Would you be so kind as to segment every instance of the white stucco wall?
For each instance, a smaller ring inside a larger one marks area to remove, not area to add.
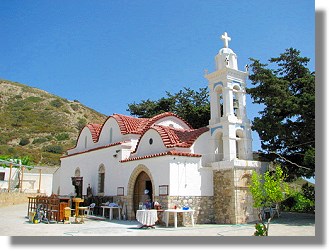
[[[29,193],[37,193],[39,188],[40,175],[37,173],[24,173],[23,186],[22,188],[24,192]],[[44,193],[48,196],[52,195],[53,179],[53,174],[41,174],[40,193]]]
[[[201,162],[200,158],[189,158],[185,157],[175,156],[175,158],[170,165],[170,196],[213,196],[213,172],[209,169],[201,167]]]
[[[8,189],[8,183],[10,172],[10,168],[0,167],[0,172],[4,172],[5,174],[4,180],[2,181],[0,181],[0,188],[3,189]],[[15,180],[18,174],[18,169],[16,168],[12,168],[12,172],[11,177],[12,183],[13,181],[14,180]]]
[[[113,117],[109,117],[105,123],[104,124],[100,133],[99,140],[97,145],[100,146],[102,146],[110,144],[121,141],[122,140],[122,136],[117,122]]]
[[[152,154],[165,152],[169,150],[165,147],[165,146],[158,132],[154,129],[149,129],[141,138],[136,152],[133,156],[143,156]],[[149,143],[150,139],[152,139],[152,144]]]
[[[166,126],[170,126],[174,128],[181,129],[190,129],[188,125],[181,120],[176,117],[172,116],[169,116],[158,120],[155,124],[158,125]]]
[[[77,143],[75,148],[68,150],[68,154],[72,154],[78,152],[85,151],[95,147],[95,143],[93,142],[91,133],[88,127],[85,127],[81,132],[77,140]]]
[[[83,194],[86,194],[87,184],[91,184],[93,194],[97,194],[98,184],[98,170],[100,165],[103,164],[105,168],[105,188],[104,195],[117,195],[117,187],[124,187],[124,194],[127,195],[129,182],[131,175],[139,165],[145,166],[151,174],[155,191],[153,195],[159,195],[159,185],[169,185],[169,195],[192,196],[204,196],[213,194],[213,189],[212,182],[213,176],[210,170],[201,168],[201,163],[200,158],[193,158],[177,156],[165,156],[153,158],[148,158],[139,160],[120,163],[120,156],[114,159],[115,146],[110,148],[102,149],[82,154],[74,155],[70,157],[62,158],[62,163],[61,167],[54,175],[54,182],[53,191],[56,193],[60,185],[60,195],[67,195],[74,192],[74,188],[71,182],[71,177],[73,177],[76,169],[78,166],[83,180]],[[61,179],[55,178],[61,175]]]
[[[212,152],[212,148],[214,144],[214,140],[211,136],[211,135],[210,131],[208,131],[204,133],[197,138],[194,143],[191,147],[191,153],[202,154],[202,160],[201,165],[205,167],[208,163],[210,163],[214,155]]]
[[[98,187],[98,173],[100,165],[103,164],[105,168],[105,184],[107,181],[109,176],[113,171],[114,168],[118,167],[120,158],[116,152],[119,148],[115,146],[88,152],[83,154],[79,154],[67,157],[61,159],[61,167],[58,171],[61,177],[59,183],[56,185],[60,186],[60,194],[65,195],[72,193],[74,193],[74,187],[70,178],[75,176],[75,171],[79,166],[80,172],[80,176],[83,177],[83,195],[85,195],[88,184],[91,184],[93,194],[97,195]],[[104,194],[109,194],[110,191],[108,186],[105,186]],[[56,192],[59,188],[54,187]],[[118,157],[114,157],[115,153]]]

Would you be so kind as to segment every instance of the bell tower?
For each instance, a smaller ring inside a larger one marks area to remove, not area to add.
[[[224,45],[215,57],[215,71],[204,76],[208,81],[210,100],[211,116],[209,121],[210,135],[209,153],[205,162],[213,171],[213,198],[215,218],[215,223],[227,223],[234,224],[250,222],[257,220],[257,213],[253,206],[252,198],[248,188],[250,183],[251,176],[253,171],[261,172],[266,166],[265,162],[253,161],[251,129],[251,124],[246,113],[246,81],[248,74],[247,66],[244,72],[238,69],[237,56],[229,46],[231,39],[226,32],[221,37],[224,43]]]
[[[213,140],[214,156],[213,161],[217,161],[239,159],[252,160],[252,147],[251,124],[246,114],[246,79],[248,75],[247,69],[241,71],[238,69],[237,56],[229,46],[231,39],[226,32],[220,37],[224,44],[215,57],[215,71],[204,76],[208,81],[210,96],[211,117],[209,122],[209,126]]]

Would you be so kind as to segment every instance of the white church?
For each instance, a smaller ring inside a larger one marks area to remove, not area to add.
[[[72,183],[72,177],[77,177],[81,180],[83,189],[81,194],[86,195],[86,189],[89,183],[95,196],[112,196],[115,203],[119,201],[125,204],[128,219],[135,219],[135,214],[140,202],[144,202],[148,198],[161,204],[163,209],[179,207],[186,205],[195,210],[194,217],[196,223],[221,223],[236,224],[249,222],[257,220],[256,212],[252,205],[252,199],[248,189],[249,182],[253,169],[261,173],[268,164],[253,160],[252,148],[251,125],[246,112],[246,81],[248,74],[247,69],[239,71],[237,61],[237,55],[227,46],[231,39],[226,32],[220,38],[225,42],[223,46],[215,57],[215,71],[204,76],[208,81],[211,111],[208,127],[194,129],[185,121],[175,114],[167,112],[151,118],[138,118],[130,116],[117,114],[108,117],[103,124],[89,124],[84,127],[78,136],[76,146],[68,151],[61,159],[61,166],[54,175],[53,192],[60,195],[67,195],[75,193],[75,189]]]

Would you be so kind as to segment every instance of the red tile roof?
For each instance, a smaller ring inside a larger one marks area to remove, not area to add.
[[[209,130],[209,128],[208,127],[204,127],[197,129],[192,129],[186,130],[163,126],[157,125],[155,125],[151,127],[154,128],[160,135],[166,147],[170,148],[171,147],[186,147],[186,148],[190,147],[199,136]]]
[[[127,134],[132,133],[141,134],[142,131],[149,120],[148,118],[137,118],[129,116],[119,114],[115,114],[111,116],[114,118],[115,118],[120,128],[122,134]]]
[[[159,120],[163,118],[172,116],[177,118],[186,123],[189,128],[192,129],[188,122],[187,122],[174,113],[169,112],[165,112],[157,115],[151,118],[137,118],[129,116],[118,114],[111,115],[116,119],[116,120],[120,128],[122,134],[127,134],[131,133],[136,134],[142,134],[147,130],[155,123]]]
[[[90,130],[92,137],[94,143],[98,142],[100,134],[104,125],[109,118],[112,117],[116,120],[119,126],[120,130],[122,134],[137,134],[142,135],[151,128],[155,129],[160,135],[163,141],[165,146],[169,148],[174,147],[182,147],[189,148],[200,135],[205,132],[209,130],[207,127],[197,129],[193,129],[189,124],[177,115],[170,112],[166,112],[155,116],[151,118],[137,118],[130,116],[118,114],[115,114],[109,117],[102,125],[98,124],[88,124],[86,127]],[[175,117],[186,123],[189,129],[176,129],[172,127],[157,125],[154,124],[161,119],[171,116]],[[137,150],[140,140],[143,137],[141,136],[139,140],[136,148],[133,154]]]
[[[118,145],[120,145],[127,142],[128,141],[124,141],[122,142],[117,142],[110,144],[102,146],[95,148],[90,149],[83,151],[79,152],[66,155],[61,157],[62,158],[70,157],[72,156],[81,154],[94,151],[97,150],[106,148]]]
[[[158,153],[144,156],[134,157],[128,158],[120,161],[121,163],[126,162],[138,160],[150,158],[152,158],[164,156],[170,155],[177,156],[197,157],[201,157],[203,155],[199,154],[196,154],[184,152],[174,151],[167,151],[169,152]]]
[[[102,125],[98,124],[87,124],[86,126],[88,127],[91,133],[93,142],[96,143],[98,141],[99,135],[101,131]]]
[[[149,119],[148,123],[147,124],[144,129],[147,130],[156,122],[161,119],[166,117],[173,116],[181,120],[185,123],[187,124],[190,129],[193,129],[191,125],[183,119],[181,118],[177,115],[171,112],[164,112],[166,113],[162,113],[155,116]]]
[[[158,125],[154,125],[150,127],[157,131],[161,137],[164,144],[167,148],[179,147],[188,148],[192,146],[192,145],[199,136],[204,133],[208,131],[209,129],[208,127],[204,127],[197,129],[180,129],[164,126]],[[143,136],[143,134],[138,141],[137,146],[133,153],[136,153],[139,146],[140,141]]]

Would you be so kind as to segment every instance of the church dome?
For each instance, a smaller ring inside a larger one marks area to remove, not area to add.
[[[224,47],[220,49],[218,54],[216,55],[215,60],[216,66],[216,70],[218,70],[226,68],[231,68],[237,70],[238,70],[237,63],[237,55],[232,51],[234,50],[230,49],[228,44],[231,39],[226,32],[221,36],[221,40],[225,41],[224,42]]]
[[[219,54],[221,55],[226,54],[232,54],[236,55],[233,51],[232,49],[228,48],[222,48],[219,50]]]

